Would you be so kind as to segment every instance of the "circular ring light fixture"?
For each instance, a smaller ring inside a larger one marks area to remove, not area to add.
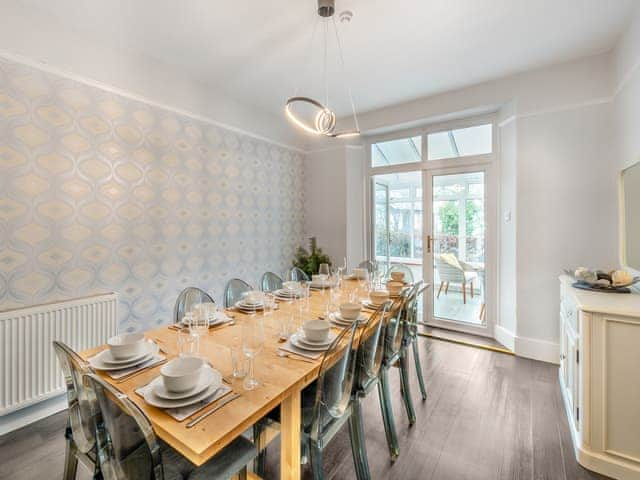
[[[355,129],[345,131],[335,132],[337,120],[335,112],[328,107],[328,88],[326,64],[327,40],[329,26],[328,22],[325,31],[324,46],[325,58],[324,79],[326,96],[324,104],[312,98],[303,96],[294,96],[287,99],[285,106],[285,112],[288,118],[296,125],[307,132],[316,135],[323,135],[332,138],[341,138],[358,136],[360,133],[354,104],[350,89],[346,88],[351,105]],[[317,14],[328,21],[329,17],[333,23],[339,55],[339,59],[344,75],[344,61],[340,39],[336,25],[334,16],[335,10],[335,0],[318,0],[318,5]],[[295,109],[295,104],[305,104],[315,110],[313,122],[306,121],[296,114]],[[353,14],[350,11],[349,20]]]

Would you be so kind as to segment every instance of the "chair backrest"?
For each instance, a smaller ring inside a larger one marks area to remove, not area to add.
[[[406,308],[406,314],[404,318],[405,324],[405,335],[409,337],[414,337],[417,335],[418,325],[418,306],[420,297],[429,286],[429,284],[426,284],[420,281],[417,288],[416,287],[412,293],[412,297],[408,300]]]
[[[192,311],[195,305],[201,303],[215,303],[212,297],[204,291],[196,287],[187,287],[179,294],[175,304],[173,319],[174,323],[178,323],[181,322],[186,312]]]
[[[60,341],[53,341],[53,347],[59,362],[66,384],[69,419],[73,440],[80,452],[87,453],[95,446],[94,415],[96,406],[93,391],[84,387],[82,379],[84,374],[92,372],[89,365],[76,353],[69,347]]]
[[[312,414],[309,425],[305,425],[309,430],[310,437],[316,441],[322,437],[324,432],[324,427],[328,425],[332,419],[340,419],[348,409],[354,383],[357,345],[356,329],[358,328],[358,322],[354,322],[351,326],[343,329],[324,354],[316,384],[316,395]],[[332,366],[330,361],[338,349],[342,348],[342,343],[346,343],[344,351],[338,360]]]
[[[226,286],[224,292],[224,307],[229,308],[236,304],[238,301],[242,299],[245,292],[253,290],[253,287],[243,280],[235,278],[229,281]]]
[[[289,281],[309,281],[310,279],[308,275],[301,269],[297,267],[292,267],[287,273],[285,278]]]
[[[391,272],[400,272],[404,273],[404,280],[409,283],[414,283],[414,276],[412,270],[407,265],[400,263],[391,264],[387,272],[387,276],[390,277]]]
[[[388,314],[394,307],[395,302],[388,301],[383,304],[371,315],[364,328],[364,330],[369,332],[368,336],[359,343],[357,351],[356,378],[357,384],[355,388],[361,391],[366,389],[371,382],[375,381],[378,376],[384,354],[385,336],[386,329],[389,318]],[[373,324],[373,330],[370,329]]]
[[[264,292],[272,292],[276,290],[281,289],[283,284],[283,280],[279,276],[272,272],[267,272],[263,274],[260,282],[261,286],[261,290]]]
[[[451,281],[455,283],[462,283],[465,279],[463,270],[443,260],[438,256],[434,257],[435,262],[435,266],[438,272],[438,275],[441,281]]]
[[[363,260],[358,266],[358,268],[364,268],[371,274],[372,272],[373,274],[376,269],[376,265],[372,261],[368,260]]]
[[[385,350],[383,360],[388,360],[395,356],[401,349],[405,338],[405,318],[407,310],[407,305],[410,300],[419,287],[418,283],[404,290],[397,304],[389,314],[388,325],[385,332]]]
[[[128,397],[117,390],[95,374],[89,374],[84,377],[85,382],[95,393],[98,406],[95,423],[97,442],[97,455],[102,474],[105,480],[163,480],[164,476],[159,446],[150,422],[144,414]]]

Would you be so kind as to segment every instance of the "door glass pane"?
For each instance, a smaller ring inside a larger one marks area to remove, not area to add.
[[[412,163],[421,161],[421,136],[414,137],[383,142],[372,144],[371,158],[373,167]]]
[[[485,285],[485,178],[484,172],[433,176],[433,196],[432,200],[433,222],[432,228],[433,236],[434,290],[434,317],[441,319],[476,324],[484,324]]]
[[[374,181],[375,196],[374,200],[375,204],[374,229],[375,233],[374,239],[375,245],[375,252],[376,258],[383,259],[385,262],[389,255],[389,244],[388,240],[389,236],[388,221],[389,189],[387,185],[380,182]]]
[[[434,133],[427,135],[428,155],[428,160],[435,160],[485,154],[492,153],[492,124],[487,124],[464,128]]]
[[[422,198],[422,171],[378,175],[374,176],[374,182],[376,195],[375,208],[374,228],[376,260],[382,264],[390,264],[399,263],[406,264],[412,272],[415,281],[422,280],[423,235],[422,230],[423,207]],[[388,189],[388,204],[384,205],[381,200],[385,188]],[[384,216],[388,206],[388,218]]]

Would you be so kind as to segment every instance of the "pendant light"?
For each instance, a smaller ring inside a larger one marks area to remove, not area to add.
[[[329,32],[332,27],[335,33],[338,55],[343,77],[345,73],[345,66],[341,43],[335,19],[335,0],[318,0],[318,6],[317,13],[324,26],[324,66],[323,71],[325,94],[324,102],[305,96],[295,95],[287,99],[285,106],[285,112],[290,121],[303,130],[311,134],[335,138],[342,138],[360,135],[358,120],[350,88],[345,84],[351,107],[355,129],[349,130],[336,130],[337,122],[336,113],[329,107],[329,93],[327,73],[327,51]],[[296,111],[301,108],[311,110],[313,121],[303,119]],[[315,27],[312,38],[315,34]]]

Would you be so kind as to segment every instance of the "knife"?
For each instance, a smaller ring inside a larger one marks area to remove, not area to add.
[[[186,428],[191,428],[227,404],[232,401],[242,396],[238,393],[234,393],[234,394],[222,399],[216,406],[204,413],[200,415],[186,424]]]

